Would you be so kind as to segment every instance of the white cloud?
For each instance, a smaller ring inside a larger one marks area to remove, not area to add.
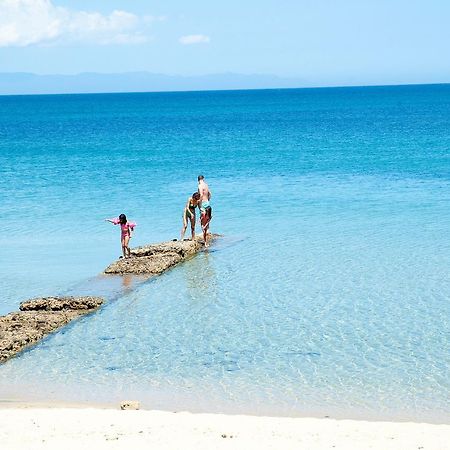
[[[179,38],[179,42],[184,45],[198,44],[201,43],[209,43],[210,41],[210,37],[205,35],[199,34],[195,35],[189,35],[183,36]]]
[[[150,37],[145,34],[146,28],[151,21],[151,16],[140,17],[132,13],[120,10],[115,10],[108,15],[104,15],[98,12],[77,11],[54,5],[52,0],[0,0],[0,47],[15,46],[27,46],[37,44],[46,44],[67,41],[86,41],[101,44],[125,44],[146,42]]]

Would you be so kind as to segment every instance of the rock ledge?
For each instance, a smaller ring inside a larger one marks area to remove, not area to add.
[[[103,299],[98,297],[88,297],[47,297],[34,299],[21,303],[19,312],[14,312],[4,316],[0,316],[0,363],[4,362],[14,356],[25,348],[34,344],[50,333],[56,330],[79,317],[95,310],[103,303]]]
[[[131,258],[117,260],[106,268],[104,273],[109,274],[139,274],[158,275],[175,265],[191,257],[204,248],[202,237],[196,237],[196,240],[172,241],[138,247],[131,249]],[[210,240],[213,241],[219,235],[210,235]]]

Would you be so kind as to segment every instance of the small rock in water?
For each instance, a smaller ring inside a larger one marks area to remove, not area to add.
[[[140,405],[139,401],[123,401],[122,403],[121,401],[120,408],[122,410],[139,410],[140,406]]]

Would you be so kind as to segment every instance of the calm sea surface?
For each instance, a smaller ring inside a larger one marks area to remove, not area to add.
[[[450,421],[450,85],[431,86],[181,93],[0,97],[0,154],[1,282],[0,315],[17,309],[20,301],[36,296],[66,294],[103,294],[108,302],[99,312],[78,321],[0,367],[0,400],[48,400],[113,403],[125,399],[139,399],[147,408],[240,413]],[[132,245],[178,238],[183,206],[196,187],[197,174],[204,173],[213,194],[213,231],[225,235],[210,250],[150,281],[98,276],[120,253],[119,230],[102,220],[124,212],[138,224]]]

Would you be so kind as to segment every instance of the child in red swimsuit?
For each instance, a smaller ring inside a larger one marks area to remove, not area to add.
[[[104,219],[107,221],[116,225],[120,225],[121,231],[121,242],[123,257],[128,259],[131,255],[129,245],[129,241],[132,237],[132,233],[136,225],[136,224],[132,222],[128,222],[125,214],[120,214],[119,218],[111,219]]]
[[[209,247],[208,237],[209,229],[210,222],[212,218],[212,210],[211,206],[207,205],[202,212],[200,219],[201,224],[203,233],[204,242],[205,248]]]

